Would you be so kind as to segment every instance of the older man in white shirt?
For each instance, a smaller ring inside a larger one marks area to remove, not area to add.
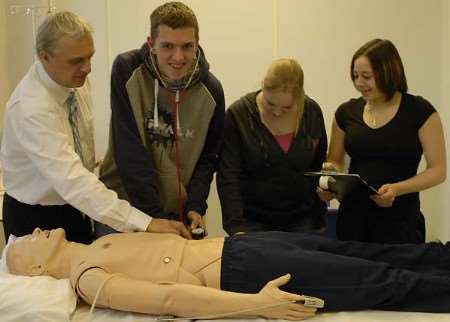
[[[31,233],[37,227],[48,229],[60,227],[65,228],[69,240],[87,243],[91,242],[92,230],[88,216],[123,232],[138,231],[173,232],[189,238],[190,234],[181,223],[162,219],[154,219],[118,198],[115,192],[106,188],[92,172],[95,166],[92,103],[89,85],[87,77],[91,70],[91,59],[95,51],[92,36],[92,27],[80,17],[70,12],[61,12],[50,15],[39,28],[36,40],[36,50],[39,60],[34,63],[14,91],[7,103],[5,114],[4,133],[1,150],[1,158],[6,192],[3,205],[3,222],[6,239],[11,234],[19,236]]]

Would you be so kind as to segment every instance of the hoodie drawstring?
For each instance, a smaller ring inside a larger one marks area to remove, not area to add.
[[[181,175],[181,164],[179,146],[179,113],[180,95],[179,90],[176,91],[174,109],[173,113],[175,117],[174,120],[174,128],[176,156],[176,168],[177,172],[178,190],[178,198],[179,218],[180,222],[185,223],[184,212],[184,199],[182,194]]]
[[[158,106],[158,97],[159,87],[159,83],[158,79],[155,78],[154,81],[154,112],[153,110],[154,127],[157,128],[159,127],[159,123]]]

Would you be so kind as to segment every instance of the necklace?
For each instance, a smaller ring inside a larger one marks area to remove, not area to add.
[[[392,120],[398,112],[400,105],[402,97],[401,93],[397,92],[389,101],[377,102],[366,102],[363,115],[364,121],[369,127],[374,128],[378,128],[383,126]]]
[[[372,109],[370,106],[367,106],[367,110],[368,122],[372,128],[376,128],[378,125],[377,126],[377,121]]]

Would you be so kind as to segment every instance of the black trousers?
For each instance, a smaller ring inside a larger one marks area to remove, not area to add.
[[[410,202],[401,200],[395,201],[393,207],[378,207],[373,201],[354,201],[341,204],[338,211],[336,228],[337,232],[337,237],[341,240],[355,240],[368,242],[398,244],[409,243],[419,244],[425,242],[425,220],[423,215],[420,210],[420,204],[418,199]]]
[[[66,232],[66,236],[67,240],[88,244],[92,242],[92,231],[90,218],[81,214],[79,210],[69,205],[44,206],[40,205],[31,205],[23,203],[17,200],[5,193],[3,201],[3,225],[6,241],[11,233],[16,236],[22,236],[32,233],[35,228],[39,228],[43,230],[59,228],[64,228]]]
[[[287,273],[291,273],[291,281],[281,289],[291,292],[319,297],[325,300],[325,311],[374,309],[385,310],[429,312],[450,312],[450,244],[435,243],[390,245],[384,244],[370,244],[352,241],[338,241],[314,235],[307,234],[276,232],[261,232],[234,236],[226,239],[222,255],[221,289],[235,292],[256,293],[269,281]]]

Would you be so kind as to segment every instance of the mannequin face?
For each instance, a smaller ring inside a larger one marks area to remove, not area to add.
[[[156,57],[156,61],[160,72],[166,77],[172,80],[178,80],[186,76],[189,71],[192,67],[194,63],[195,56],[197,49],[197,41],[195,37],[195,29],[190,27],[173,29],[166,25],[160,25],[158,28],[158,36],[154,39],[148,37],[148,43],[153,53]]]
[[[20,274],[31,275],[40,275],[44,274],[45,269],[48,264],[55,256],[62,245],[66,242],[65,236],[65,232],[62,228],[43,231],[36,227],[32,234],[24,236],[13,243],[8,250],[8,265],[12,271]]]

